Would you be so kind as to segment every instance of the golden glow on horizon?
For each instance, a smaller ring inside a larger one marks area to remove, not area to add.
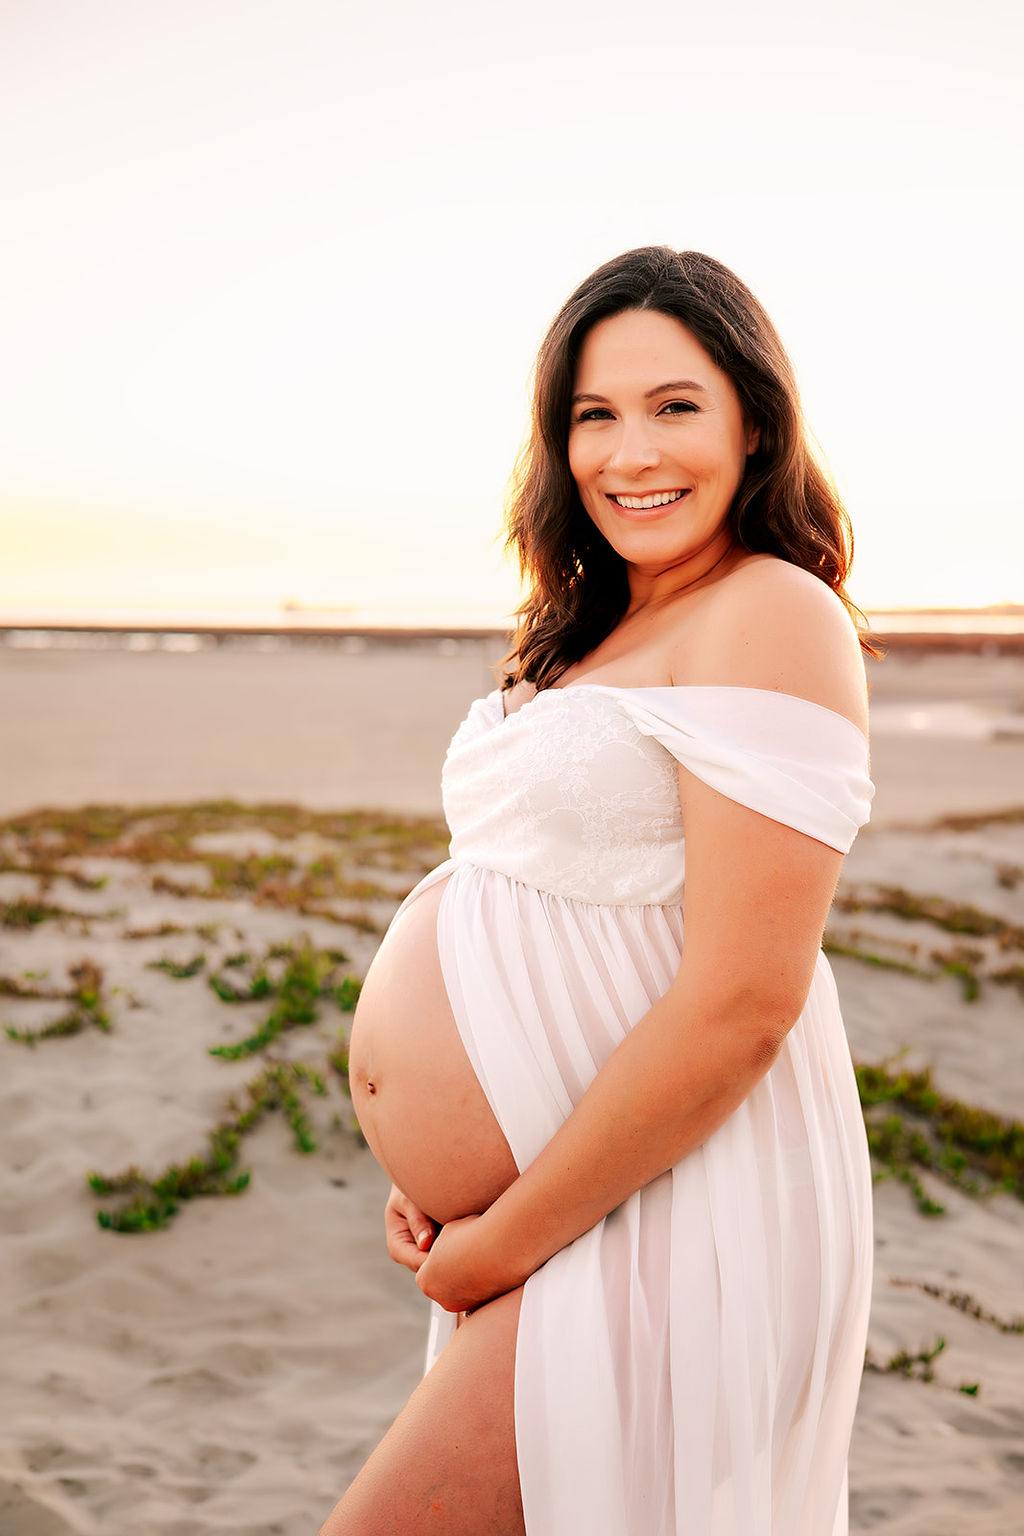
[[[111,31],[70,8],[58,35],[30,6],[6,23],[0,63],[0,146],[0,199],[12,214],[0,253],[0,288],[15,296],[0,353],[0,607],[275,607],[279,604],[506,608],[516,603],[517,575],[499,556],[500,499],[526,417],[526,380],[544,324],[580,277],[614,252],[648,241],[710,250],[747,278],[775,320],[798,368],[806,412],[850,508],[858,547],[851,592],[863,606],[981,604],[1024,600],[1024,521],[1017,466],[1024,317],[1016,300],[1022,261],[1021,114],[1013,61],[1024,38],[1024,10],[980,0],[968,28],[959,13],[935,11],[923,40],[916,13],[873,0],[847,16],[806,0],[729,0],[707,9],[651,0],[641,26],[623,32],[617,0],[524,1],[513,16],[446,0],[428,9],[403,0],[380,12],[312,1],[182,0],[163,11],[110,0]],[[603,99],[598,114],[565,90],[565,79],[611,71],[645,79],[644,101]],[[670,131],[684,65],[687,118]],[[803,166],[781,189],[774,166]]]
[[[285,519],[278,529],[265,525],[255,533],[192,518],[150,527],[126,525],[124,518],[83,520],[68,515],[39,518],[35,537],[20,536],[0,578],[0,619],[22,611],[61,610],[213,611],[272,610],[290,602],[305,608],[511,612],[519,600],[518,573],[492,540],[462,537],[451,546],[464,557],[441,560],[431,569],[429,539],[419,548],[420,561],[374,557],[354,564],[344,526],[318,532],[314,549],[293,540]],[[973,568],[969,549],[956,565],[913,563],[913,549],[906,548],[906,563],[870,565],[868,556],[858,551],[850,590],[863,608],[878,610],[906,607],[976,607],[1024,601],[1019,569],[991,562],[980,548]],[[0,517],[0,539],[6,543],[4,521]]]

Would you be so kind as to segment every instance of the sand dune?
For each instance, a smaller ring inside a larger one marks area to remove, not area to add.
[[[380,1234],[385,1181],[354,1135],[342,1077],[329,1065],[347,1026],[336,988],[364,971],[395,899],[439,853],[427,830],[229,813],[109,822],[104,840],[74,843],[84,819],[0,834],[0,973],[8,991],[79,992],[80,998],[0,995],[0,1020],[28,1033],[78,1009],[82,1029],[32,1044],[0,1038],[0,1207],[5,1283],[0,1289],[0,1529],[4,1536],[272,1536],[310,1536],[415,1382],[423,1352],[424,1305],[409,1277],[386,1261]],[[7,813],[49,803],[184,801],[212,795],[435,812],[437,767],[452,724],[488,676],[481,648],[451,654],[33,657],[0,653],[0,716],[5,722],[2,796]],[[947,809],[986,811],[1024,804],[1015,741],[945,742],[880,734],[875,757],[880,816],[852,853],[830,927],[833,959],[855,1055],[864,1062],[932,1069],[936,1092],[1016,1118],[1024,1095],[1021,988],[1000,974],[1024,965],[1024,818],[935,829],[927,818]],[[917,1165],[908,1170],[945,1214],[924,1216],[898,1176],[877,1185],[876,1305],[851,1467],[853,1531],[900,1536],[1010,1536],[1024,1526],[1024,1204],[1010,1193],[968,1194]],[[244,1108],[247,1085],[271,1067],[289,1073],[317,1150],[302,1154],[280,1107],[243,1138],[235,1170],[252,1174],[245,1192],[188,1200],[163,1230],[127,1234],[100,1229],[97,1210],[117,1210],[128,1196],[93,1194],[85,1175],[136,1166],[149,1175],[206,1150],[208,1133]],[[209,1047],[245,1041],[279,1004],[273,993],[306,939],[323,972],[313,1018],[236,1061],[210,1056]],[[1012,708],[1021,673],[975,659],[946,678],[946,695]],[[881,679],[875,697],[942,697],[942,667],[927,667]],[[209,983],[251,989],[264,961],[271,995],[224,1003]],[[992,917],[990,933],[966,934],[957,907]],[[323,1074],[323,1095],[292,1070],[297,1062]],[[84,960],[102,972],[95,1004],[88,989]]]

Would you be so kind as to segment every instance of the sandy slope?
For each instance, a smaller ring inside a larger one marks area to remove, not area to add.
[[[447,742],[471,700],[492,687],[496,651],[488,641],[464,640],[354,651],[305,647],[289,652],[215,651],[190,654],[0,649],[0,816],[44,804],[176,801],[225,796],[247,801],[286,800],[323,808],[374,806],[432,814],[440,811],[439,772]],[[934,737],[875,733],[876,821],[923,819],[947,811],[1017,804],[1024,798],[1024,735],[995,740],[943,739],[937,753]],[[869,667],[873,699],[887,708],[909,700],[966,702],[994,714],[1024,717],[1024,657],[894,655]]]
[[[145,967],[157,956],[186,961],[202,950],[211,969],[219,955],[307,932],[314,943],[339,944],[338,926],[232,903],[148,897],[149,870],[115,865],[104,891],[86,894],[55,881],[50,898],[77,910],[123,911],[126,916],[95,919],[87,936],[71,921],[4,938],[5,972],[46,972],[57,981],[85,952],[104,969],[114,1028],[27,1046],[3,1040],[0,1134],[5,1172],[0,1197],[7,1277],[0,1306],[4,1350],[0,1418],[5,1427],[0,1474],[22,1491],[0,1521],[5,1536],[48,1530],[27,1498],[52,1511],[52,1530],[177,1533],[313,1531],[417,1377],[423,1330],[422,1298],[383,1257],[379,1237],[384,1180],[349,1128],[347,1102],[336,1086],[312,1109],[319,1151],[299,1157],[278,1114],[247,1139],[242,1160],[254,1177],[244,1195],[194,1202],[168,1230],[134,1236],[104,1232],[95,1224],[98,1201],[84,1185],[87,1170],[156,1169],[202,1150],[207,1131],[262,1063],[213,1061],[206,1047],[248,1033],[267,1013],[267,1003],[224,1006],[200,978],[180,982]],[[314,1027],[283,1038],[274,1054],[322,1061],[345,1021],[331,1005]],[[191,935],[125,940],[129,911],[132,925],[220,923],[219,941]],[[2,1013],[27,1028],[61,1011],[53,1002],[3,1000]],[[361,970],[374,940],[346,932],[344,942]],[[4,896],[19,877],[0,880]]]
[[[102,967],[113,1028],[27,1046],[0,1039],[0,1210],[5,1278],[0,1290],[0,1531],[5,1536],[215,1536],[309,1536],[418,1376],[424,1307],[409,1279],[385,1260],[379,1233],[384,1181],[347,1126],[347,1102],[336,1083],[308,1105],[320,1148],[302,1158],[277,1113],[245,1140],[241,1161],[254,1175],[244,1195],[193,1201],[165,1231],[128,1237],[99,1230],[85,1172],[136,1163],[152,1171],[194,1152],[260,1063],[214,1061],[209,1045],[242,1036],[265,1017],[267,1003],[221,1004],[203,978],[227,954],[307,934],[317,946],[343,945],[360,973],[376,943],[372,934],[270,905],[153,893],[152,875],[184,871],[122,860],[80,866],[109,880],[99,891],[55,880],[48,899],[90,916],[87,923],[52,918],[29,930],[0,927],[0,975],[46,974],[55,985],[86,955]],[[216,674],[210,690],[184,669],[175,713],[156,671],[112,672],[100,693],[81,690],[92,665],[0,670],[0,705],[34,686],[42,713],[8,756],[3,791],[8,807],[93,796],[150,801],[226,792],[343,804],[357,797],[431,810],[435,767],[452,720],[480,685],[483,657],[468,652],[444,658],[389,655],[347,678],[340,712],[325,703],[338,663],[266,670],[263,657]],[[875,1364],[946,1341],[930,1384],[875,1370],[866,1375],[851,1460],[853,1530],[899,1536],[1008,1536],[1024,1529],[1024,1333],[1002,1331],[921,1288],[964,1293],[1005,1322],[1024,1315],[1024,1205],[1004,1194],[981,1202],[925,1178],[947,1214],[924,1218],[901,1183],[877,1188],[877,1276],[870,1345]],[[891,885],[952,897],[1024,924],[1024,826],[983,826],[959,832],[891,826],[916,810],[1024,802],[1024,781],[1008,773],[1002,742],[974,742],[970,783],[959,758],[932,743],[891,738],[875,756],[880,801],[897,811],[861,837],[847,866],[847,894]],[[910,1062],[932,1065],[941,1090],[1018,1117],[1024,1100],[1023,1001],[1013,988],[985,982],[971,1004],[954,976],[929,981],[838,956],[834,962],[855,1055],[874,1062],[908,1047]],[[931,950],[958,942],[931,923],[836,910],[834,936],[859,948],[931,964]],[[328,1000],[313,1025],[279,1038],[279,1057],[323,1061],[345,1020]],[[27,1028],[52,1018],[60,1003],[0,997],[0,1017]],[[127,939],[126,930],[160,924],[218,925],[216,934]],[[183,963],[204,951],[206,971],[180,982],[146,965],[161,956]],[[982,663],[954,684],[1005,698],[1014,679],[987,679]],[[0,904],[37,890],[34,877],[0,873]],[[1023,956],[982,943],[981,972]],[[227,841],[266,854],[265,828]],[[372,760],[393,762],[391,779],[363,763],[359,742]],[[122,661],[191,663],[199,657],[121,657]],[[922,694],[942,681],[918,674]]]
[[[869,1351],[882,1365],[903,1348],[912,1354],[946,1339],[930,1384],[869,1372],[865,1376],[851,1456],[852,1529],[904,1536],[1015,1536],[1024,1526],[1024,1204],[1006,1193],[979,1202],[926,1175],[926,1188],[947,1208],[945,1216],[920,1216],[905,1186],[890,1181],[876,1186],[876,1268]],[[982,981],[978,1001],[968,1003],[955,976],[926,981],[837,956],[832,958],[854,1056],[869,1063],[898,1056],[909,1067],[932,1066],[937,1088],[946,1093],[1019,1120],[1024,1104],[1024,1001],[1019,990]],[[865,831],[848,860],[842,890],[849,892],[895,885],[969,904],[1024,925],[1024,827],[1023,823],[961,832]],[[919,944],[914,960],[926,966],[933,948],[947,950],[964,941],[927,923],[836,911],[829,930],[867,950],[910,959],[906,945]],[[916,1287],[967,1295],[1003,1322],[1018,1321],[1022,1331],[1007,1333]],[[1024,952],[972,939],[986,954],[981,971],[1024,962]],[[1016,887],[999,884],[1015,866],[1022,871]],[[980,1382],[976,1398],[958,1389]]]

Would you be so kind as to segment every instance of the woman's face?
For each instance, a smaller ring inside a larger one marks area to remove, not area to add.
[[[733,543],[727,514],[744,472],[747,455],[757,447],[758,433],[746,423],[735,387],[684,325],[673,317],[649,310],[629,310],[598,322],[585,337],[576,374],[569,430],[568,462],[586,512],[617,553],[640,572],[652,575],[684,564],[702,565],[706,554],[718,557]]]

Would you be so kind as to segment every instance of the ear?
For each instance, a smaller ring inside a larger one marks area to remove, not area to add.
[[[754,426],[748,430],[746,450],[748,456],[755,452],[759,446],[760,442],[760,427]]]

